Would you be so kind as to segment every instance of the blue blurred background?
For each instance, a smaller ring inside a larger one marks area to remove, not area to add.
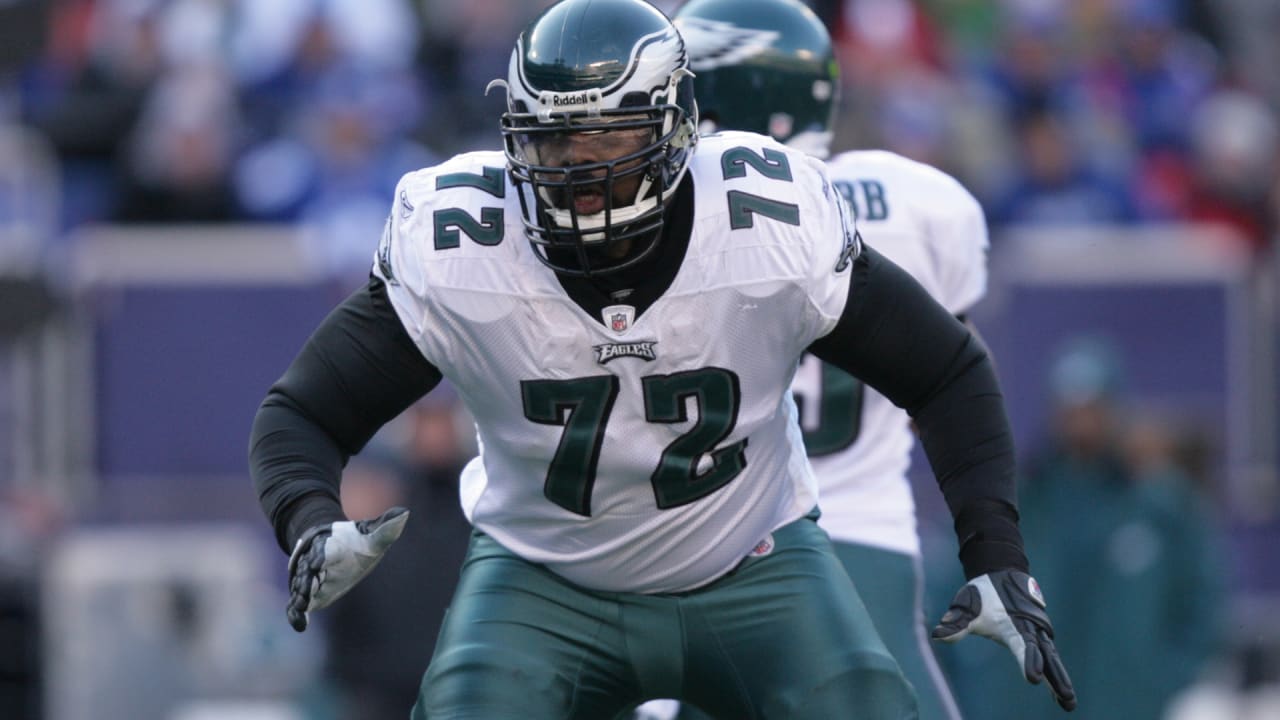
[[[371,515],[396,502],[416,508],[413,541],[398,544],[366,592],[342,601],[307,635],[294,635],[283,620],[284,561],[258,508],[244,462],[249,425],[259,400],[330,306],[362,284],[399,176],[464,150],[497,149],[501,98],[483,96],[487,80],[504,75],[514,35],[547,2],[510,0],[0,0],[0,719],[282,720],[406,717],[466,540],[453,485],[458,464],[472,452],[468,419],[445,388],[389,426],[349,469],[343,492],[349,515]],[[996,355],[1022,459],[1029,548],[1083,696],[1079,718],[1280,718],[1280,431],[1277,231],[1280,225],[1280,0],[812,0],[838,42],[844,84],[834,149],[884,147],[952,172],[984,203],[992,231],[990,292],[973,316]],[[941,653],[969,718],[1028,717],[1046,698],[1022,701],[990,684],[1017,675],[1011,663],[971,641]],[[931,585],[927,613],[939,615],[960,577],[945,511],[923,461],[914,464]],[[1153,709],[1123,711],[1125,696],[1154,697]]]

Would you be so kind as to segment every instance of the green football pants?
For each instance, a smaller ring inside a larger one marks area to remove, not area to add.
[[[834,547],[837,556],[854,582],[879,634],[916,692],[921,720],[959,720],[960,712],[926,638],[922,607],[923,577],[919,559],[909,555],[864,545],[835,542]],[[682,705],[678,720],[709,720],[707,715],[687,705]],[[731,716],[715,716],[728,720]]]
[[[923,611],[923,574],[918,557],[864,545],[835,542],[835,553],[847,571],[865,604],[879,634],[916,692],[921,720],[958,720],[960,713],[929,644]]]
[[[772,552],[748,558],[727,575],[695,591],[667,596],[588,591],[512,554],[487,535],[475,534],[412,716],[413,720],[608,720],[624,716],[641,700],[671,696],[699,706],[718,717],[736,720],[902,720],[917,717],[913,692],[875,631],[866,610],[835,555],[828,538],[812,519],[801,519],[774,532]]]

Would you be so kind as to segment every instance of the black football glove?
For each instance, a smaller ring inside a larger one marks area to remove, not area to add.
[[[298,539],[289,561],[289,576],[290,596],[286,614],[290,625],[300,633],[307,628],[309,611],[327,607],[345,594],[376,567],[385,552],[400,535],[409,516],[409,510],[394,506],[377,518],[368,520],[335,522],[310,528]]]
[[[1013,654],[1027,681],[1037,685],[1045,678],[1053,697],[1064,710],[1071,711],[1077,706],[1076,696],[1070,679],[1053,642],[1053,632],[1042,593],[1034,578],[1018,570],[1001,570],[982,575],[971,580],[957,592],[949,608],[932,632],[932,638],[948,642],[955,642],[972,633],[989,638],[1006,646]]]

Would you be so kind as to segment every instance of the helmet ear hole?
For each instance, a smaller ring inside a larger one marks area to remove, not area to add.
[[[618,103],[618,107],[634,107],[638,108],[647,106],[651,104],[650,98],[646,93],[638,91],[632,91],[625,94]]]
[[[671,103],[679,105],[686,113],[691,120],[691,124],[696,130],[699,120],[699,112],[696,100],[693,74],[686,71],[680,78],[676,85],[676,97],[667,99]]]

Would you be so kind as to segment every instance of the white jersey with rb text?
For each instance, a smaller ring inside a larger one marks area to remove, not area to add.
[[[920,554],[914,499],[907,475],[913,438],[909,416],[882,395],[829,368],[811,354],[805,356],[793,384],[811,459],[820,487],[821,525],[836,541],[863,544],[912,555]],[[964,313],[986,293],[988,232],[980,204],[959,182],[935,168],[886,151],[850,151],[834,157],[827,163],[831,180],[854,209],[862,240],[911,274],[940,304],[956,315]]]

